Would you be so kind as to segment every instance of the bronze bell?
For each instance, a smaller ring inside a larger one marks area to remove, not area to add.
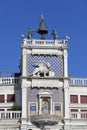
[[[42,14],[41,16],[41,20],[39,26],[38,33],[41,35],[47,34],[48,33],[48,29],[47,31],[46,28],[45,22]]]

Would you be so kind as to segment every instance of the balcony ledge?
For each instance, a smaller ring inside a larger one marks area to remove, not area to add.
[[[49,115],[45,114],[47,115],[39,115],[31,116],[31,122],[32,122],[36,124],[43,125],[51,125],[58,124],[58,122],[62,119],[58,116],[53,115]]]

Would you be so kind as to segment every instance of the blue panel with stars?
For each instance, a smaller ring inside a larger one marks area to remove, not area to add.
[[[61,56],[28,56],[28,75],[31,75],[33,72],[35,68],[35,63],[38,62],[45,62],[50,64],[50,71],[53,71],[55,73],[55,77],[62,77],[63,75],[63,57]]]

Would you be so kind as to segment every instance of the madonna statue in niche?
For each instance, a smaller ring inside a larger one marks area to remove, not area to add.
[[[42,114],[49,114],[50,112],[50,98],[46,97],[42,99]]]

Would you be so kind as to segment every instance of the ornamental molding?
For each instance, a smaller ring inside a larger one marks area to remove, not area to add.
[[[47,91],[43,90],[39,92],[38,95],[44,96],[48,95],[47,96],[49,95],[52,96],[53,93],[51,91]]]
[[[41,55],[52,55],[50,56],[55,55],[63,55],[63,51],[56,49],[48,49],[50,50],[46,49],[32,49],[32,55],[36,54]]]
[[[36,87],[41,88],[39,87],[48,88],[46,87],[52,88],[56,87],[57,88],[62,88],[63,86],[63,82],[58,80],[50,79],[45,80],[47,79],[32,79],[32,84],[31,85],[32,87]]]

